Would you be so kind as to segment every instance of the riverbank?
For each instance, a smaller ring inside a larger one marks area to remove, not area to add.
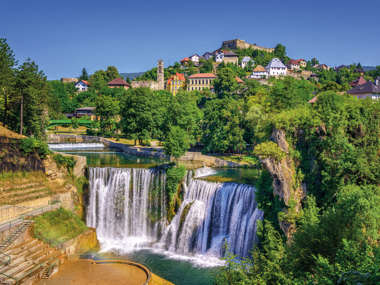
[[[156,146],[152,147],[138,146],[118,142],[112,139],[108,139],[100,137],[71,134],[48,134],[48,143],[102,143],[108,147],[117,149],[128,154],[143,157],[151,157],[169,161],[170,157],[165,154],[162,147]],[[179,163],[183,164],[188,168],[197,168],[205,166],[210,167],[216,167],[220,168],[227,167],[237,168],[242,167],[246,168],[254,166],[254,163],[246,159],[239,160],[238,156],[231,156],[231,160],[228,160],[229,156],[220,157],[211,155],[205,155],[200,152],[187,152],[177,160]]]

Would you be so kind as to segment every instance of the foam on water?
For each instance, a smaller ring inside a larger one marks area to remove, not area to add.
[[[79,150],[84,149],[82,150],[91,149],[102,149],[104,148],[104,144],[100,143],[65,143],[63,144],[49,144],[48,143],[49,149],[56,150],[68,150],[72,149]]]

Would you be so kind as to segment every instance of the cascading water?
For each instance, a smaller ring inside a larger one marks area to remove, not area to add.
[[[53,150],[69,150],[73,149],[78,150],[97,149],[102,149],[104,148],[104,144],[100,143],[65,143],[61,144],[48,144],[49,148]]]
[[[216,257],[220,257],[224,255],[225,244],[232,253],[244,257],[248,256],[256,240],[256,224],[263,216],[263,212],[258,209],[255,200],[255,188],[244,184],[230,183],[215,183],[193,179],[190,171],[183,185],[183,202],[169,225],[167,222],[166,211],[165,172],[158,170],[142,169],[91,168],[89,172],[90,186],[90,194],[87,215],[87,224],[91,227],[96,227],[99,239],[103,247],[127,251],[132,248],[141,247],[149,247],[168,251],[183,255],[204,255]]]

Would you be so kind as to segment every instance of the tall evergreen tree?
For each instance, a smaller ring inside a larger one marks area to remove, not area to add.
[[[0,100],[0,118],[3,123],[8,124],[9,122],[9,115],[10,109],[9,100],[10,96],[13,91],[14,77],[14,68],[16,64],[15,56],[12,50],[7,43],[6,39],[0,37],[0,95],[1,93]]]
[[[88,73],[86,69],[87,68],[83,68],[81,74],[79,78],[79,80],[88,80],[89,78]]]

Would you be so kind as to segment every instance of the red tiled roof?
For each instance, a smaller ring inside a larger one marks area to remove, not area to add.
[[[88,86],[90,85],[88,81],[84,80],[80,80]]]
[[[188,62],[190,59],[188,57],[186,57],[184,58],[179,62]]]
[[[194,74],[188,77],[191,79],[196,78],[216,78],[216,75],[212,73],[196,73],[198,74]]]
[[[108,83],[109,86],[129,86],[129,85],[126,81],[121,78],[117,78],[109,82]]]
[[[366,81],[361,75],[358,79],[350,83],[351,86],[354,87],[359,85],[363,85],[363,84],[367,83],[367,79]]]
[[[298,59],[294,60],[296,59],[291,59],[290,61],[289,59],[289,64],[300,64],[300,62],[304,61],[305,63],[305,60],[303,59]]]
[[[182,81],[185,81],[186,80],[184,74],[180,73],[176,73],[177,78]],[[173,75],[168,79],[167,83],[170,84],[170,82],[174,79],[174,75]]]
[[[244,81],[238,77],[236,76],[235,78],[238,83],[244,83]]]

